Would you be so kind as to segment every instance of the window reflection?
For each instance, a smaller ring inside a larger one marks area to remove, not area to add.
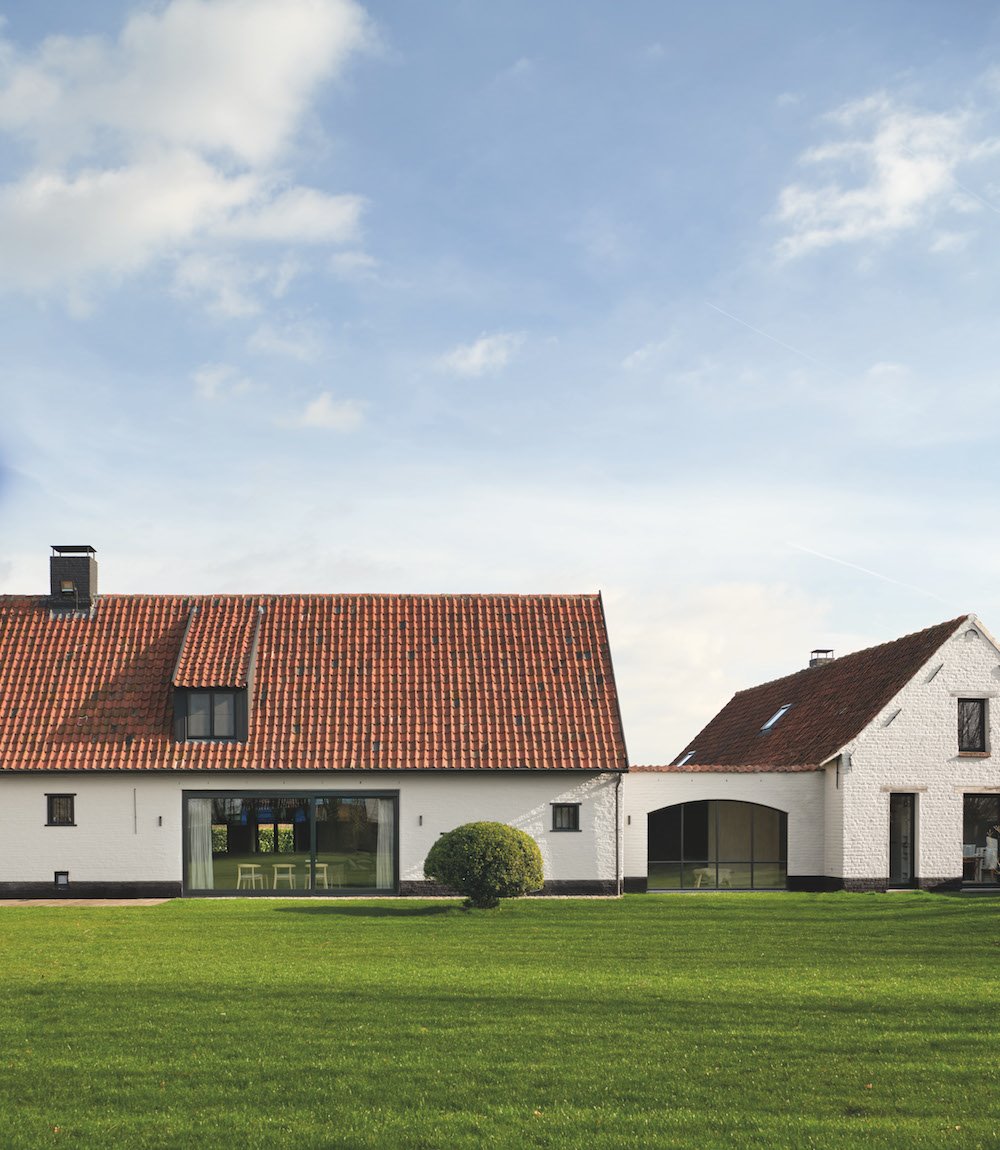
[[[187,825],[186,844],[186,885],[188,890],[248,893],[331,892],[353,890],[390,891],[396,887],[396,798],[381,796],[289,795],[263,795],[245,796],[186,796]]]
[[[787,878],[787,817],[785,813],[768,807],[744,802],[710,800],[679,804],[652,812],[648,817],[648,858],[647,887],[651,890],[692,889],[780,889],[785,887]]]

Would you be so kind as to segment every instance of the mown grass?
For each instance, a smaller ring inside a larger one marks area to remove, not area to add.
[[[636,896],[617,901],[520,901],[495,912],[463,912],[455,902],[180,901],[152,908],[2,908],[0,921],[0,1145],[11,1150],[61,1144],[95,1147],[655,1147],[1000,1147],[1000,1102],[997,1098],[999,931],[997,902],[923,895],[715,895]]]

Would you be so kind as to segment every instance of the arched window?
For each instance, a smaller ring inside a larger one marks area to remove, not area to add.
[[[784,889],[787,877],[787,817],[784,812],[758,804],[725,800],[707,800],[674,805],[648,814],[648,890],[693,889]]]

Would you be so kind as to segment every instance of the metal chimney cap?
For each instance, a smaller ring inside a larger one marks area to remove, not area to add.
[[[96,549],[89,545],[50,545],[53,553],[61,555],[68,554],[97,554]]]
[[[834,661],[834,650],[831,648],[814,648],[810,654],[809,665],[810,668],[826,664]]]

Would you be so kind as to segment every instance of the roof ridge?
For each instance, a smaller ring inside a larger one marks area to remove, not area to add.
[[[914,639],[946,626],[953,626],[955,630],[962,623],[977,616],[973,613],[968,613],[954,619],[941,622],[878,644],[848,652],[829,661],[824,667],[834,663],[842,665],[846,660],[862,657],[883,649],[893,647],[906,641]],[[808,667],[755,684],[734,693],[732,699],[767,686],[772,686],[824,668]]]

